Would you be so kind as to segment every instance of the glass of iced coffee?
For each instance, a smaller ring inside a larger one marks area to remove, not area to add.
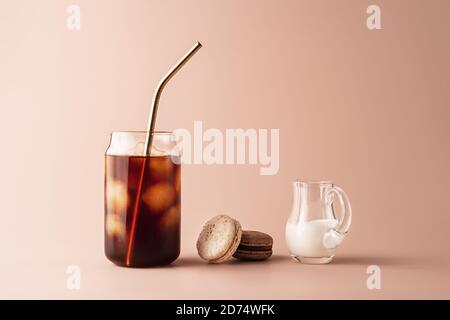
[[[180,203],[181,199],[180,186],[180,160],[174,137],[170,132],[154,132],[150,155],[146,155],[144,150],[147,132],[112,132],[110,143],[105,155],[105,253],[107,258],[117,265],[132,267],[148,267],[169,264],[179,257],[180,249]]]

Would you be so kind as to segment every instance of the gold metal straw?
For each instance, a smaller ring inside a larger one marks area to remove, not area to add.
[[[131,262],[135,236],[137,220],[139,212],[139,207],[142,190],[142,186],[145,175],[145,171],[147,159],[151,154],[151,151],[153,135],[155,125],[158,106],[161,94],[164,88],[169,81],[187,62],[202,46],[198,41],[189,51],[167,74],[159,84],[155,92],[150,112],[148,127],[145,146],[145,152],[142,166],[135,200],[128,244],[127,250],[126,265],[130,267]]]
[[[144,150],[146,156],[150,156],[154,129],[156,121],[157,111],[161,94],[163,90],[166,85],[170,80],[189,60],[202,46],[200,42],[196,42],[195,44],[181,59],[166,75],[161,81],[158,86],[154,94],[149,118],[147,136]]]

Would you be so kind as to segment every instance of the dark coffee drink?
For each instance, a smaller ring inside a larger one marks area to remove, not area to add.
[[[168,264],[175,260],[180,254],[180,165],[173,162],[173,156],[153,156],[149,157],[128,155],[107,155],[105,157],[105,251],[107,258],[117,265],[135,267],[147,267]]]

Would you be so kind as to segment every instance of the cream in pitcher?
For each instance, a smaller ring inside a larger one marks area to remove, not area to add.
[[[286,225],[286,242],[291,256],[296,260],[303,263],[316,264],[321,264],[330,262],[335,254],[337,248],[341,243],[344,237],[348,231],[351,223],[351,208],[347,197],[344,191],[329,181],[304,182],[296,180],[293,184],[294,197],[293,198],[293,205],[291,214]],[[336,216],[333,203],[337,200],[341,208],[341,214]]]

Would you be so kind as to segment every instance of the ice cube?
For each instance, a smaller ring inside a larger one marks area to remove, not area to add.
[[[170,184],[166,182],[161,182],[157,184],[150,187],[143,193],[142,198],[144,202],[148,207],[152,211],[150,212],[156,214],[162,212],[168,209],[173,203],[175,199],[175,192],[174,187]]]
[[[125,229],[121,219],[120,219],[119,215],[115,214],[108,214],[106,217],[106,231],[109,236],[114,236],[118,237],[119,236],[124,235],[124,231]]]
[[[155,181],[167,180],[170,176],[172,174],[174,165],[170,157],[166,156],[162,157],[152,157],[149,164],[150,168],[150,173],[153,179],[157,180]]]
[[[128,194],[126,184],[120,181],[112,179],[107,179],[106,188],[106,206],[114,212],[119,213],[122,211],[126,210],[128,203]]]
[[[180,224],[180,210],[178,206],[172,206],[166,212],[162,214],[161,219],[161,227],[162,229],[176,226]]]

